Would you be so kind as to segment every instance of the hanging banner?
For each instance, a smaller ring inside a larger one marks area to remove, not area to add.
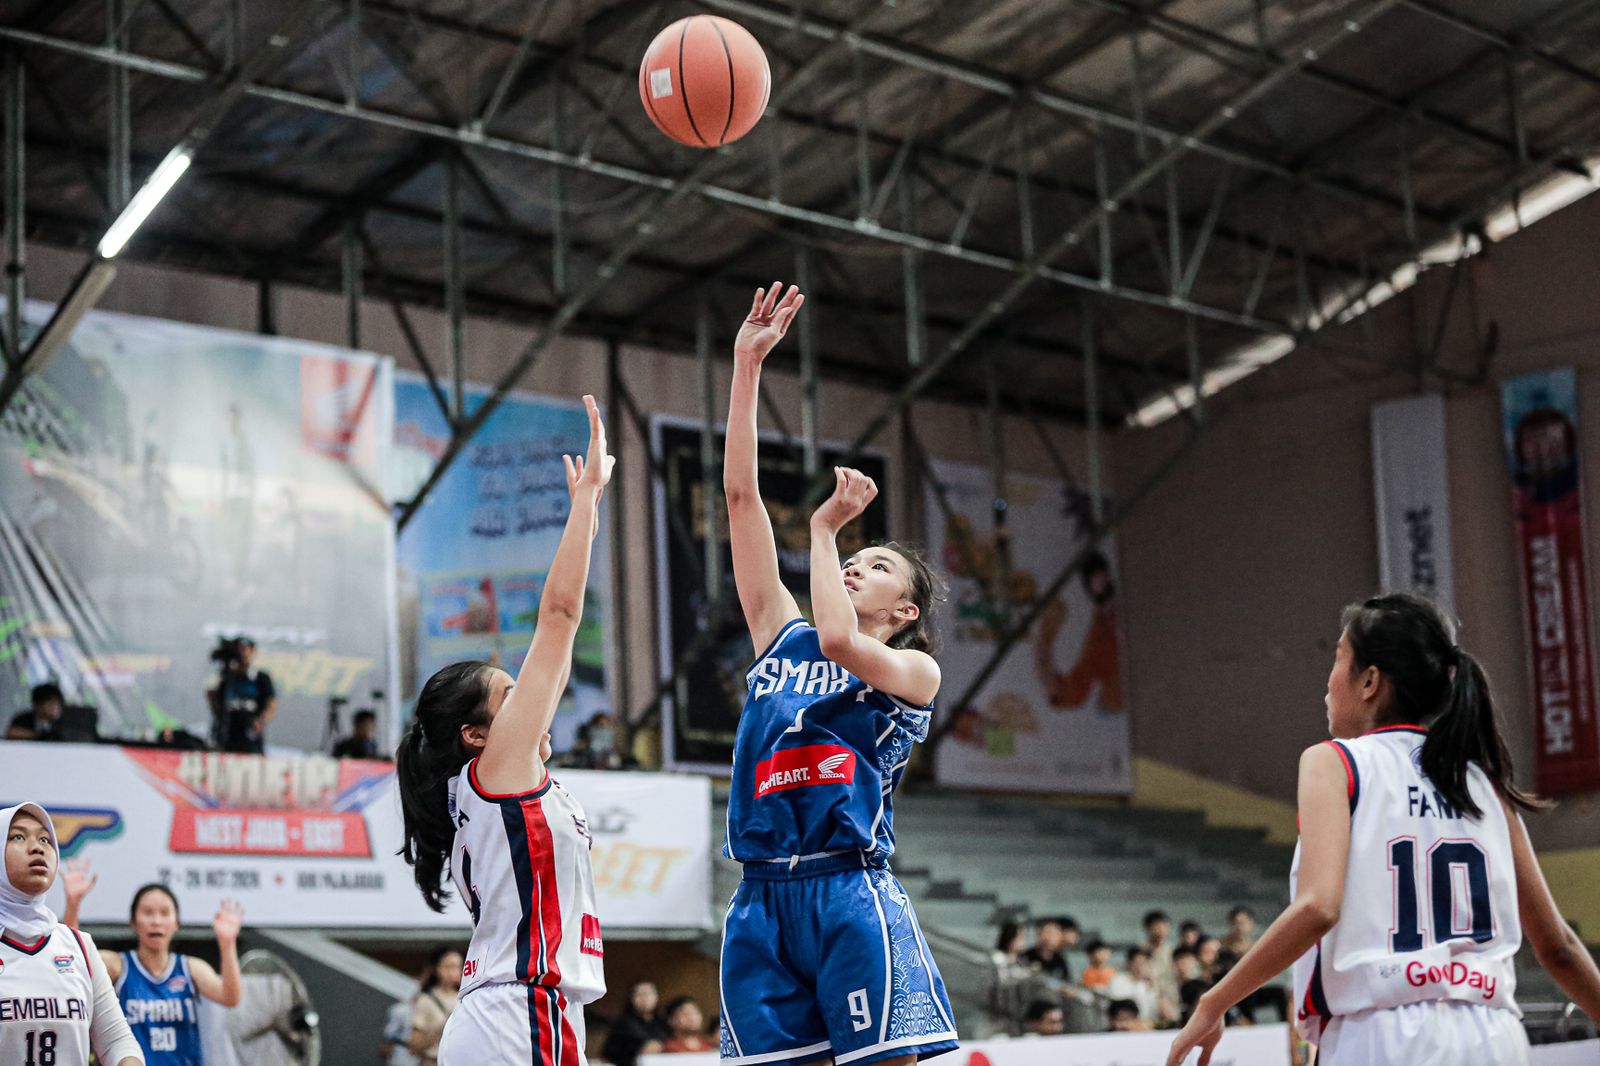
[[[725,504],[721,493],[724,432],[716,430],[713,484],[717,499],[716,554],[722,609],[714,619],[708,615],[717,595],[708,596],[704,575],[706,541],[700,424],[658,415],[653,423],[653,445],[664,477],[655,482],[660,659],[665,680],[688,649],[698,650],[668,694],[663,716],[663,755],[668,767],[727,775],[730,771],[735,731],[745,696],[745,677],[756,653],[735,592]],[[794,594],[803,615],[809,616],[810,511],[804,506],[807,483],[801,446],[763,435],[758,454],[759,487],[774,528],[780,574],[786,587]],[[885,538],[890,504],[886,462],[881,455],[866,454],[855,459],[855,466],[877,482],[879,494],[865,514],[842,529],[837,540],[843,554]],[[826,445],[819,449],[819,467],[825,470],[842,461],[844,450]]]
[[[374,701],[383,720],[393,664],[393,522],[381,489],[392,430],[391,364],[387,359],[292,339],[265,337],[92,311],[43,370],[29,378],[0,421],[0,709],[27,708],[31,686],[55,682],[74,712],[63,718],[80,737],[99,735],[138,738],[182,727],[201,739],[213,735],[206,691],[217,684],[220,639],[246,634],[258,643],[252,665],[271,676],[277,712],[263,729],[266,748],[319,749],[327,743],[330,700]],[[30,331],[47,321],[51,308],[29,304],[25,312]]]
[[[1552,794],[1600,788],[1600,727],[1597,723],[1591,659],[1591,640],[1584,539],[1575,369],[1565,367],[1509,379],[1502,383],[1504,435],[1513,484],[1513,506],[1518,537],[1533,680],[1536,748],[1536,790]]]
[[[939,744],[935,766],[939,782],[951,786],[1033,791],[1125,794],[1131,790],[1130,735],[1117,620],[1116,543],[1106,538],[1043,613],[1026,638],[1013,647]],[[950,580],[950,600],[939,613],[940,663],[945,680],[940,721],[994,654],[997,638],[1085,544],[1089,521],[1089,497],[1056,481],[1017,475],[1006,478],[1004,541],[993,536],[994,495],[989,467],[936,460],[930,464],[925,509],[931,527],[930,547]]]
[[[562,456],[586,453],[589,421],[581,403],[512,392],[502,402],[431,492],[399,537],[397,550],[402,695],[409,705],[424,682],[440,667],[461,660],[487,660],[517,675],[531,640],[544,581],[566,523],[569,501]],[[610,601],[609,524],[603,521],[593,545],[583,618],[575,645],[570,685],[551,728],[556,751],[571,748],[577,728],[595,713],[612,709],[607,688],[607,623]],[[430,389],[420,377],[401,374],[395,383],[394,499],[410,499],[449,443],[449,427]],[[490,394],[486,387],[468,386],[468,415]]]
[[[1430,394],[1374,404],[1371,416],[1375,494],[1381,588],[1386,591],[1408,591],[1427,596],[1454,613],[1453,570],[1445,426],[1445,405],[1442,395]]]
[[[0,805],[37,801],[53,815],[63,857],[88,859],[100,881],[83,905],[84,922],[126,923],[131,895],[141,885],[155,880],[171,886],[188,916],[209,916],[225,897],[239,899],[252,926],[467,927],[468,910],[456,900],[441,915],[424,906],[410,869],[397,854],[404,839],[393,765],[385,763],[311,756],[272,757],[107,746],[0,742]],[[601,923],[608,929],[707,929],[711,927],[711,783],[699,776],[565,770],[557,779],[586,809]],[[59,914],[65,900],[58,884],[47,899]]]

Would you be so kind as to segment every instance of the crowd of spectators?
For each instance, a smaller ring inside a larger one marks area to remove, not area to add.
[[[1228,927],[1220,937],[1206,933],[1197,922],[1183,921],[1173,942],[1171,918],[1163,911],[1152,911],[1143,917],[1144,941],[1119,949],[1097,939],[1084,947],[1089,962],[1075,978],[1069,954],[1079,945],[1083,933],[1076,921],[1066,916],[1042,917],[1033,924],[1031,945],[1028,926],[1014,920],[1002,924],[994,953],[989,1010],[1014,1033],[1027,1036],[1093,1031],[1135,1031],[1183,1025],[1205,991],[1221,978],[1256,941],[1256,916],[1249,907],[1236,906],[1228,914]],[[1278,1018],[1287,1018],[1287,1000],[1282,988],[1268,986],[1239,1005],[1229,1016],[1229,1024],[1253,1024],[1263,1009],[1274,1010]]]

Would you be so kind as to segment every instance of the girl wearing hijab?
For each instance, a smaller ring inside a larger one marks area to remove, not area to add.
[[[58,859],[57,837],[49,815],[37,804],[25,803],[0,810],[0,825],[5,825],[5,879],[0,885],[0,1062],[22,1066],[88,1066],[91,1049],[106,1066],[145,1066],[145,1059],[124,1017],[110,979],[89,935],[61,924],[42,900],[56,878]]]

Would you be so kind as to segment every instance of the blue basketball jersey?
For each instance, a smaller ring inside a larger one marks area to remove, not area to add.
[[[913,746],[927,737],[933,706],[919,707],[873,689],[822,654],[818,631],[801,617],[788,622],[747,673],[747,695],[736,736],[724,854],[742,862],[784,860],[858,849],[872,866],[885,866],[893,851],[892,794],[902,777]]]
[[[124,951],[123,970],[116,988],[123,1012],[134,1035],[145,1054],[147,1066],[202,1066],[202,1048],[198,1020],[198,998],[186,956],[172,953],[165,975],[153,975],[143,967],[135,951]]]

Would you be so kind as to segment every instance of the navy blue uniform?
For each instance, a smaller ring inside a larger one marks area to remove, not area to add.
[[[123,1012],[134,1035],[145,1054],[147,1066],[201,1066],[203,1060],[198,1020],[198,998],[186,956],[174,953],[169,956],[169,965],[164,975],[151,975],[141,964],[135,951],[122,952],[123,966],[116,988]]]
[[[748,692],[736,739],[725,853],[743,864],[744,877],[731,902],[725,926],[722,960],[722,1059],[735,1065],[783,1066],[829,1057],[842,1066],[910,1054],[928,1057],[957,1047],[949,1001],[906,894],[887,866],[894,847],[891,800],[915,744],[926,738],[933,711],[876,691],[822,655],[817,631],[802,618],[788,622],[747,674]]]

